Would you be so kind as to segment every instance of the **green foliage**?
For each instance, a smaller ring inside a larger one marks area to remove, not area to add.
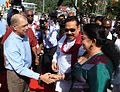
[[[57,7],[58,1],[60,0],[45,0],[45,5],[44,9],[46,13],[51,12],[49,11],[54,11]],[[43,0],[25,0],[25,2],[33,3],[37,4],[37,8],[36,11],[38,12],[42,12],[43,10]],[[71,5],[71,0],[63,0],[62,4],[69,6]]]
[[[86,14],[91,13],[99,13],[104,14],[111,17],[116,17],[114,16],[119,15],[120,7],[120,2],[112,4],[111,1],[111,0],[78,0],[77,8],[79,13],[88,13]],[[44,6],[45,13],[48,13],[55,10],[58,6],[57,7],[58,3],[59,0],[49,0],[45,0],[45,8]],[[37,8],[36,10],[37,12],[41,12],[42,14],[43,8],[43,0],[25,0],[25,2],[33,3],[37,4]],[[62,5],[65,5],[70,7],[71,6],[72,6],[75,1],[76,0],[60,0],[62,3]],[[107,1],[108,3],[108,5],[104,7],[107,7],[107,9],[104,8],[104,11],[103,8],[104,6],[102,4],[97,6],[94,4],[99,1]],[[97,9],[98,7],[102,9],[98,11]],[[84,2],[86,3],[84,3],[83,5],[83,1]],[[88,1],[86,2],[85,1]]]
[[[117,16],[119,16],[120,12],[120,2],[117,2],[113,4],[111,3],[108,4],[107,7],[106,15],[110,17],[115,18]]]

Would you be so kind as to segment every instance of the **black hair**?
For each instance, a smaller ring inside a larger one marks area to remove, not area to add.
[[[95,18],[95,22],[98,20],[102,22],[104,18],[104,16],[98,16]]]
[[[83,26],[83,31],[84,29],[83,33],[84,32],[87,34],[88,38],[92,40],[95,39],[97,40],[96,43],[97,46],[101,46],[105,43],[106,39],[106,35],[105,37],[104,32],[105,32],[103,27],[95,24],[85,24],[87,25]]]
[[[62,14],[58,17],[63,17],[65,20],[65,16],[66,15]]]
[[[105,31],[104,27],[100,25],[94,24],[86,24],[83,28],[84,31],[82,32],[86,32],[85,33],[88,37],[88,38],[92,40],[95,39],[96,39],[96,46],[101,46],[101,49],[106,56],[112,61],[114,66],[115,66],[115,69],[118,65],[119,62],[120,64],[120,52],[114,43],[114,42],[106,38]]]
[[[57,13],[58,12],[54,11],[50,13],[49,12],[49,17],[51,17],[51,19],[57,19]]]
[[[72,21],[76,21],[77,25],[77,27],[80,23],[77,17],[78,16],[68,16],[65,20],[65,24],[68,22]]]
[[[95,24],[95,16],[91,16],[90,19],[90,23]]]
[[[7,15],[7,22],[9,26],[11,25],[11,21],[10,21],[12,16],[15,14],[18,14],[20,12],[16,9],[13,9],[11,6],[10,9]]]
[[[15,5],[18,6],[22,5],[22,0],[11,0],[11,2],[10,2],[13,7]]]
[[[49,12],[49,16],[52,21],[53,19],[53,21],[56,25],[57,21],[57,13],[58,12],[54,11],[50,13]]]

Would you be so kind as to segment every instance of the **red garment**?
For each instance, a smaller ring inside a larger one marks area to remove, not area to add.
[[[26,31],[26,35],[27,35],[29,39],[30,47],[33,47],[37,45],[37,40],[31,28],[28,28]],[[5,41],[11,33],[12,32],[12,28],[8,26],[6,27],[6,31],[5,35],[4,35],[2,40],[1,42],[3,45]]]
[[[81,38],[81,32],[76,39],[76,40],[74,44],[69,50],[65,51],[64,52],[64,48],[63,50],[65,44],[67,44],[67,37],[65,40],[62,46],[61,51],[66,54],[72,54],[71,61],[71,65],[72,67],[77,60],[77,57],[79,49],[82,43],[80,42],[82,41]]]
[[[30,79],[30,81],[29,86],[31,91],[39,91],[44,90],[44,87],[39,85],[37,80],[33,79]]]
[[[1,42],[1,44],[4,44],[5,41],[11,33],[12,32],[12,28],[8,26],[6,28],[6,33],[5,33]]]
[[[37,39],[34,34],[31,28],[28,28],[26,32],[26,34],[29,38],[30,47],[33,47],[37,45]]]

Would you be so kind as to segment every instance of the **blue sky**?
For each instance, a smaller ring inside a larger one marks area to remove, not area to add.
[[[5,4],[5,1],[7,0],[0,0],[0,4]]]

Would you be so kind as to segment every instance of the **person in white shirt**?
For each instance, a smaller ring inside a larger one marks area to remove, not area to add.
[[[74,64],[77,60],[77,57],[83,55],[84,51],[82,47],[81,39],[82,35],[80,31],[80,26],[78,18],[75,16],[69,16],[65,21],[65,34],[58,42],[57,50],[54,55],[53,57],[52,64],[52,68],[54,72],[58,72],[58,74],[66,74],[71,72],[71,69]],[[57,81],[56,85],[56,89],[54,89],[58,92],[69,92],[71,84],[71,80],[59,80],[61,81]]]
[[[112,79],[113,88],[112,92],[120,92],[120,57],[118,57],[118,63],[116,60],[117,63],[115,67],[115,68]],[[115,28],[116,37],[115,44],[116,46],[118,51],[120,52],[120,20],[118,19],[116,23]]]
[[[112,40],[112,35],[111,31],[113,30],[111,30],[112,24],[112,20],[107,18],[104,18],[102,21],[102,25],[105,29],[105,34],[106,32],[107,39]]]

